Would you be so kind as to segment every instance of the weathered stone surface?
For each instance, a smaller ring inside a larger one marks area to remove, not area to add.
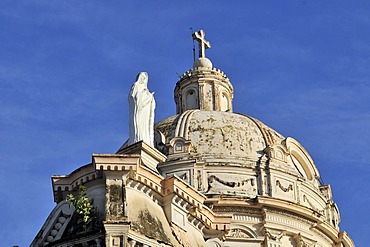
[[[194,155],[203,157],[222,158],[225,162],[225,158],[251,158],[258,159],[263,153],[263,151],[266,147],[266,143],[261,129],[249,117],[237,114],[227,112],[209,111],[195,111],[187,117],[171,117],[156,124],[156,128],[166,135],[166,140],[170,140],[177,136],[186,137],[192,142],[194,149]],[[183,115],[187,114],[186,111]]]
[[[124,209],[123,199],[122,186],[122,181],[120,180],[107,180],[106,189],[106,219],[109,221],[115,221],[122,220],[124,217],[123,209]]]
[[[162,224],[159,220],[158,218],[151,214],[149,210],[147,209],[146,209],[139,212],[138,219],[137,221],[132,222],[132,230],[133,230],[137,231],[146,236],[150,238],[152,238],[165,243],[170,243],[170,239],[169,238],[166,234]]]

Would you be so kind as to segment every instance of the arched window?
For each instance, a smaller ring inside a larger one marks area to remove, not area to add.
[[[186,105],[185,103],[186,110],[193,109],[198,109],[197,95],[195,90],[193,89],[191,89],[186,92]]]
[[[230,110],[229,104],[229,100],[225,92],[222,92],[221,95],[220,106],[220,110],[222,111],[226,111]]]

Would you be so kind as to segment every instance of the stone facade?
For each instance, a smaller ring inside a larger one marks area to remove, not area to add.
[[[205,57],[205,49],[211,46],[204,38],[204,32],[198,32],[193,37],[200,42],[200,56],[194,63],[193,68],[185,73],[176,84],[175,91],[176,115],[160,121],[155,126],[155,147],[142,142],[122,146],[116,154],[93,154],[92,163],[79,168],[67,176],[52,176],[52,183],[56,205],[31,246],[105,246],[110,247],[167,246],[274,247],[353,247],[354,243],[347,234],[339,230],[340,216],[339,211],[332,197],[330,186],[321,184],[318,169],[309,155],[299,142],[290,137],[284,137],[258,120],[248,116],[232,112],[233,86],[223,71],[214,68],[210,60]],[[87,187],[87,195],[93,204],[92,221],[81,229],[77,214],[65,200],[70,193],[77,195],[78,188],[82,185]]]

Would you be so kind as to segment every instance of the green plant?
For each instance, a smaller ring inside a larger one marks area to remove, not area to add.
[[[78,221],[78,223],[83,223],[84,225],[85,230],[87,228],[86,227],[92,220],[91,214],[92,206],[86,193],[86,187],[84,186],[80,186],[79,188],[79,192],[77,197],[73,196],[73,194],[69,194],[67,197],[66,201],[71,203],[69,205],[74,207],[77,214],[81,216],[81,217]]]

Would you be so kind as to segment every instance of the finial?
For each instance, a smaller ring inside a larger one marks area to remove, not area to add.
[[[196,40],[199,44],[199,58],[205,58],[205,49],[207,49],[211,47],[210,43],[209,42],[205,40],[205,32],[202,30],[195,32],[192,35],[193,39]]]

